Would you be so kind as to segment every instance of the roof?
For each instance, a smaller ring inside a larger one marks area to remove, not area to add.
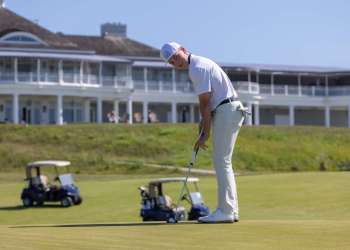
[[[6,8],[0,8],[0,37],[9,33],[18,31],[27,32],[35,35],[47,43],[47,46],[43,45],[31,45],[27,46],[27,45],[20,47],[30,47],[41,48],[39,47],[45,48],[50,47],[55,48],[74,49],[78,49],[77,45],[73,43],[67,39],[52,32],[25,18],[20,16]],[[7,47],[14,47],[11,45],[4,45]]]
[[[62,38],[63,37],[69,40],[78,45],[80,49],[88,50],[92,50],[101,55],[110,55],[131,56],[156,57],[160,58],[159,50],[147,45],[125,37],[107,36],[103,37],[97,36],[68,35],[62,34]]]
[[[71,163],[68,161],[62,161],[50,160],[48,161],[39,161],[28,163],[26,167],[28,168],[39,167],[65,167],[70,165]]]
[[[295,73],[330,73],[339,72],[350,71],[350,69],[334,67],[309,66],[301,65],[291,65],[269,64],[247,64],[241,63],[243,64],[233,63],[218,63],[223,67],[233,69],[238,71],[239,70],[245,71],[268,72],[281,72],[286,73],[284,72]]]
[[[186,177],[175,177],[173,178],[162,178],[153,180],[148,183],[150,184],[154,184],[152,185],[157,184],[163,183],[178,182],[184,182],[186,181]],[[199,178],[193,177],[189,177],[187,180],[187,182],[199,182]]]
[[[13,32],[26,32],[36,36],[46,43],[46,45],[40,44],[41,45],[9,44],[1,44],[0,47],[7,48],[46,48],[70,50],[93,51],[97,54],[102,55],[117,56],[154,57],[159,58],[159,50],[150,46],[131,39],[126,37],[108,36],[103,37],[97,36],[69,35],[61,33],[54,33],[44,28],[36,23],[16,14],[7,8],[0,8],[0,37]]]

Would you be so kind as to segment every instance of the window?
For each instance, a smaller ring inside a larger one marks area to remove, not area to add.
[[[46,43],[36,36],[32,34],[25,32],[13,32],[0,37],[0,43],[20,44],[40,45],[47,45]]]

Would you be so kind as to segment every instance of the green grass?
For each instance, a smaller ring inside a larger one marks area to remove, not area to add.
[[[304,173],[274,174],[266,175],[242,176],[237,178],[240,204],[240,222],[235,224],[224,224],[208,225],[185,223],[175,225],[159,224],[142,224],[138,215],[140,197],[136,187],[146,183],[153,176],[112,176],[78,176],[78,182],[85,200],[82,205],[66,209],[53,206],[27,209],[21,209],[19,197],[21,189],[24,185],[18,174],[0,174],[0,249],[118,249],[218,249],[222,250],[241,249],[281,249],[285,250],[292,249],[349,249],[350,243],[348,232],[350,225],[350,172],[341,172],[313,173]],[[215,208],[215,179],[210,177],[201,178],[201,190],[207,203],[211,208]],[[181,186],[172,185],[167,190],[175,200]]]
[[[123,124],[116,125],[108,124],[98,125],[92,124],[84,125],[52,126],[22,126],[0,125],[0,171],[15,172],[21,171],[21,167],[30,161],[46,159],[62,159],[72,161],[75,173],[104,173],[111,174],[148,173],[143,167],[145,163],[167,164],[177,166],[185,166],[190,159],[192,146],[196,137],[197,126],[193,124],[167,124],[135,125],[131,126]],[[312,171],[319,170],[322,165],[328,170],[350,169],[350,136],[349,129],[341,128],[301,127],[272,127],[268,126],[252,127],[242,127],[237,143],[234,156],[234,168],[241,172],[265,172]],[[204,168],[211,168],[211,146],[207,152],[201,152],[197,166]],[[130,163],[125,165],[124,160]]]

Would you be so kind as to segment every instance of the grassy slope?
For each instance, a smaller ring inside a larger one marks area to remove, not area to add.
[[[0,249],[79,249],[224,249],[347,249],[350,244],[348,233],[350,226],[350,204],[347,200],[350,196],[349,172],[341,173],[303,173],[245,176],[237,177],[240,198],[241,222],[231,225],[205,225],[191,224],[169,225],[163,224],[147,225],[139,224],[140,220],[138,216],[139,202],[138,186],[146,183],[149,178],[111,176],[82,180],[78,182],[85,200],[81,206],[64,209],[53,206],[48,206],[40,208],[24,209],[19,208],[19,194],[23,183],[9,181],[16,177],[3,175],[4,179],[0,184],[2,194],[0,198],[0,239]],[[202,177],[201,189],[205,199],[212,209],[215,205],[215,179]],[[175,198],[180,186],[171,186],[167,191]],[[25,227],[19,225],[33,225]]]
[[[87,173],[94,173],[98,172],[113,173],[148,172],[141,169],[143,163],[156,163],[183,166],[190,160],[191,148],[196,136],[196,125],[175,125],[167,124],[145,125],[133,125],[135,126],[106,124],[100,125],[38,126],[28,126],[30,127],[5,125],[0,126],[0,171],[12,171],[18,169],[29,161],[43,159],[66,159],[72,161],[78,172]],[[234,164],[235,170],[246,171],[279,171],[302,170],[318,170],[322,162],[328,170],[335,170],[338,166],[345,165],[350,166],[350,134],[348,129],[311,127],[243,127],[236,146]],[[207,152],[201,152],[197,166],[204,168],[211,168],[211,149]],[[133,164],[126,166],[119,161],[130,160]]]

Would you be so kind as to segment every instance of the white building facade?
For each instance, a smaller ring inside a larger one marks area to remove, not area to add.
[[[51,124],[119,122],[134,123],[165,122],[195,122],[199,121],[198,100],[194,93],[186,71],[175,70],[162,62],[157,49],[127,38],[124,24],[121,36],[113,32],[113,25],[117,28],[118,24],[107,24],[111,34],[101,31],[101,36],[84,36],[53,33],[40,26],[17,15],[4,7],[0,7],[0,123]],[[252,111],[252,115],[246,121],[246,125],[305,125],[350,127],[350,69],[269,65],[221,64],[238,91],[240,99]],[[118,119],[110,119],[111,112]]]

